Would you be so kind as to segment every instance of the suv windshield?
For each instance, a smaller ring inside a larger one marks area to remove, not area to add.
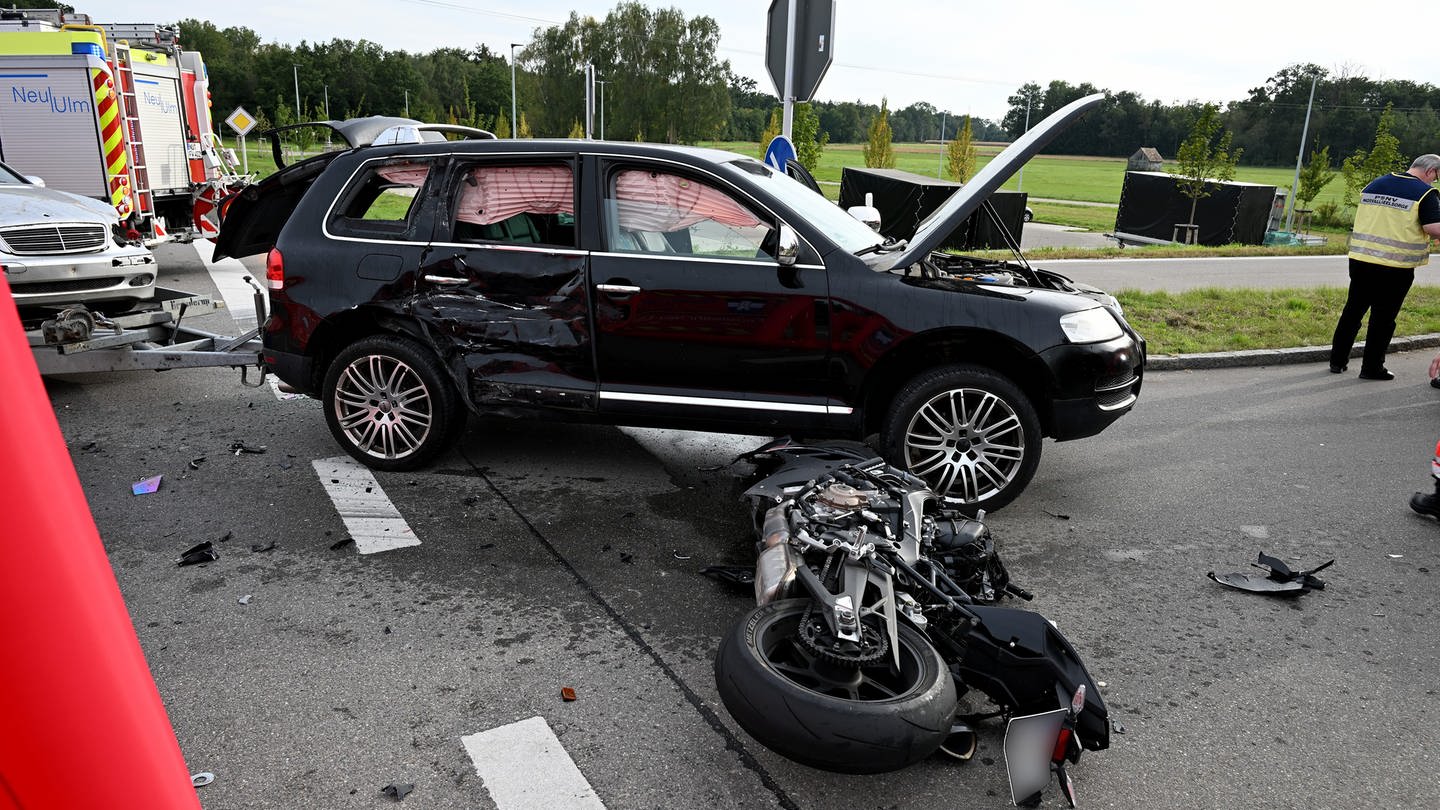
[[[818,229],[844,250],[852,254],[883,242],[880,235],[819,194],[785,174],[755,160],[739,159],[726,164],[744,173],[749,180],[760,186],[804,218],[807,223]]]

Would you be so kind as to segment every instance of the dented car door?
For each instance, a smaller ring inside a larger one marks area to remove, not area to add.
[[[578,247],[574,160],[529,155],[524,159],[455,159],[442,189],[435,239],[418,275],[414,310],[456,380],[463,380],[462,392],[478,411],[495,413],[535,407],[587,410],[594,407],[596,385],[589,336],[589,317],[585,281],[589,254]]]

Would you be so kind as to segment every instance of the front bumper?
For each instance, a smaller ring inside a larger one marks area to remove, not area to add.
[[[158,267],[152,252],[142,247],[116,247],[98,253],[43,255],[15,255],[0,253],[0,264],[15,301],[19,306],[54,305],[100,302],[121,299],[148,299],[153,298]]]
[[[1145,360],[1145,343],[1138,335],[1128,332],[1120,338],[1096,344],[1067,344],[1049,349],[1040,355],[1050,370],[1055,386],[1052,392],[1050,417],[1046,432],[1058,441],[1082,438],[1098,434],[1134,406],[1142,385]]]

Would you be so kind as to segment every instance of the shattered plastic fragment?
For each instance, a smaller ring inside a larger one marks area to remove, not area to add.
[[[573,688],[568,686],[561,689],[561,695],[563,700],[568,702],[577,700],[578,698],[577,694]]]
[[[1051,512],[1047,510],[1044,510],[1047,514],[1058,519],[1063,520],[1070,520],[1070,516],[1067,514]]]
[[[620,552],[620,558],[623,563],[629,564],[633,564],[633,554],[629,552]]]
[[[137,495],[154,493],[160,488],[163,475],[158,475],[144,479],[132,485],[132,494]]]
[[[241,605],[248,605],[252,598],[252,594],[245,594],[237,598],[237,603]]]
[[[178,565],[185,566],[214,561],[220,558],[211,541],[206,541],[185,551],[176,561]]]
[[[189,469],[194,470],[198,470],[201,464],[206,461],[206,457],[202,456],[191,459],[188,464]]]
[[[732,565],[712,565],[700,569],[700,573],[731,585],[742,586],[748,589],[754,585],[754,570],[752,566]]]
[[[191,776],[192,787],[201,787],[209,784],[213,782],[215,778],[214,774],[210,772],[199,772]]]
[[[1294,571],[1283,561],[1260,551],[1257,563],[1251,563],[1256,567],[1269,569],[1269,575],[1264,577],[1242,573],[1217,575],[1212,571],[1206,575],[1218,583],[1229,587],[1250,592],[1281,596],[1295,596],[1314,590],[1324,589],[1326,583],[1313,575],[1333,565],[1333,559],[1315,568],[1304,571]]]
[[[247,454],[264,454],[268,449],[264,446],[249,446],[244,441],[237,441],[232,442],[229,449],[236,455]]]
[[[414,790],[414,785],[409,783],[393,783],[385,786],[380,789],[381,793],[397,802],[401,801],[410,793]]]
[[[682,555],[677,549],[673,553],[673,557],[678,560],[687,560],[691,559],[691,555]]]
[[[271,551],[276,548],[277,544],[274,540],[267,544],[252,544],[251,549],[252,553],[263,553]]]

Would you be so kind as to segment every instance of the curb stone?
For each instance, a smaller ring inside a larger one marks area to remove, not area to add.
[[[1314,362],[1328,362],[1330,346],[1313,346],[1278,349],[1265,349],[1180,355],[1152,355],[1147,358],[1145,367],[1147,371],[1189,370],[1291,364]],[[1390,352],[1400,352],[1440,346],[1440,334],[1392,338],[1389,348]],[[1356,344],[1350,356],[1354,358],[1362,355],[1364,345],[1363,341]]]

